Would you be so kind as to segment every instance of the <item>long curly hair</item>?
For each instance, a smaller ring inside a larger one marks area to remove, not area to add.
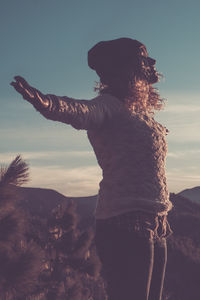
[[[146,80],[141,78],[133,73],[131,74],[127,74],[122,72],[119,76],[112,75],[106,76],[104,75],[100,77],[100,82],[96,82],[96,85],[94,89],[96,91],[100,94],[108,93],[116,97],[125,103],[126,106],[129,110],[139,112],[145,112],[154,115],[154,111],[163,109],[165,100],[160,97],[159,91],[150,84]],[[163,77],[160,73],[158,77]]]

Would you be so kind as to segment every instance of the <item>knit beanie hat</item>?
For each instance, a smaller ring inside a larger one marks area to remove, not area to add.
[[[138,56],[141,52],[141,48],[146,50],[144,45],[138,41],[130,38],[120,38],[114,40],[106,41],[102,41],[98,43],[88,51],[88,64],[91,69],[95,70],[100,77],[106,74],[114,74],[118,71],[125,69],[131,65],[133,67],[138,67]]]

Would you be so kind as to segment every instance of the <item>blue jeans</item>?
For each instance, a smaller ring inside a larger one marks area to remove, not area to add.
[[[167,253],[166,238],[171,232],[171,231],[166,219],[157,217],[143,213],[131,213],[112,218],[105,220],[96,220],[96,230],[95,239],[97,251],[103,267],[103,277],[106,279],[108,299],[111,300],[162,300],[162,295],[167,258]]]

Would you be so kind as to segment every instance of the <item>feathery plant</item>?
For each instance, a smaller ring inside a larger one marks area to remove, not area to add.
[[[33,242],[27,243],[25,236],[25,230],[27,223],[25,214],[18,206],[17,200],[19,199],[18,187],[27,182],[29,178],[29,169],[27,163],[23,160],[19,154],[11,163],[8,167],[1,167],[0,170],[0,266],[0,291],[1,299],[10,300],[26,299],[27,295],[34,291],[37,284],[38,277],[41,271],[42,259],[42,250]]]
[[[2,300],[63,300],[67,299],[72,300],[77,300],[100,299],[93,297],[94,293],[95,280],[97,279],[100,271],[100,264],[94,251],[93,242],[93,231],[89,229],[81,232],[78,227],[78,217],[75,206],[73,202],[67,204],[63,202],[62,204],[53,209],[52,214],[45,219],[38,216],[36,219],[31,215],[19,208],[18,203],[20,201],[19,192],[19,186],[27,182],[29,178],[29,168],[25,161],[18,155],[11,163],[8,167],[2,167],[0,170],[0,275],[0,294]]]
[[[22,159],[20,155],[18,155],[11,163],[8,167],[1,167],[0,172],[0,188],[3,188],[8,187],[9,184],[16,185],[14,186],[19,186],[23,184],[28,182],[29,178],[29,169],[27,163],[24,161]]]

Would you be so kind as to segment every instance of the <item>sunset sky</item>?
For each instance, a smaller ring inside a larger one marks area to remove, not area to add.
[[[33,86],[39,89],[44,93],[63,95],[79,99],[90,99],[96,96],[93,88],[98,78],[95,73],[87,65],[87,51],[99,41],[125,37],[137,39],[146,45],[150,56],[157,60],[157,69],[164,74],[164,79],[157,85],[163,98],[167,98],[165,110],[156,114],[155,118],[169,129],[168,142],[167,175],[170,192],[178,192],[184,189],[200,185],[200,28],[200,0],[170,0],[101,0],[1,0],[0,9],[0,36],[1,46],[0,89],[0,164],[9,163],[19,153],[30,165],[31,180],[28,186],[54,189],[68,196],[78,196],[93,195],[98,192],[98,184],[101,179],[101,171],[97,163],[84,131],[78,131],[64,124],[47,120],[34,110],[32,106],[21,98],[9,84],[15,75],[21,75]]]

